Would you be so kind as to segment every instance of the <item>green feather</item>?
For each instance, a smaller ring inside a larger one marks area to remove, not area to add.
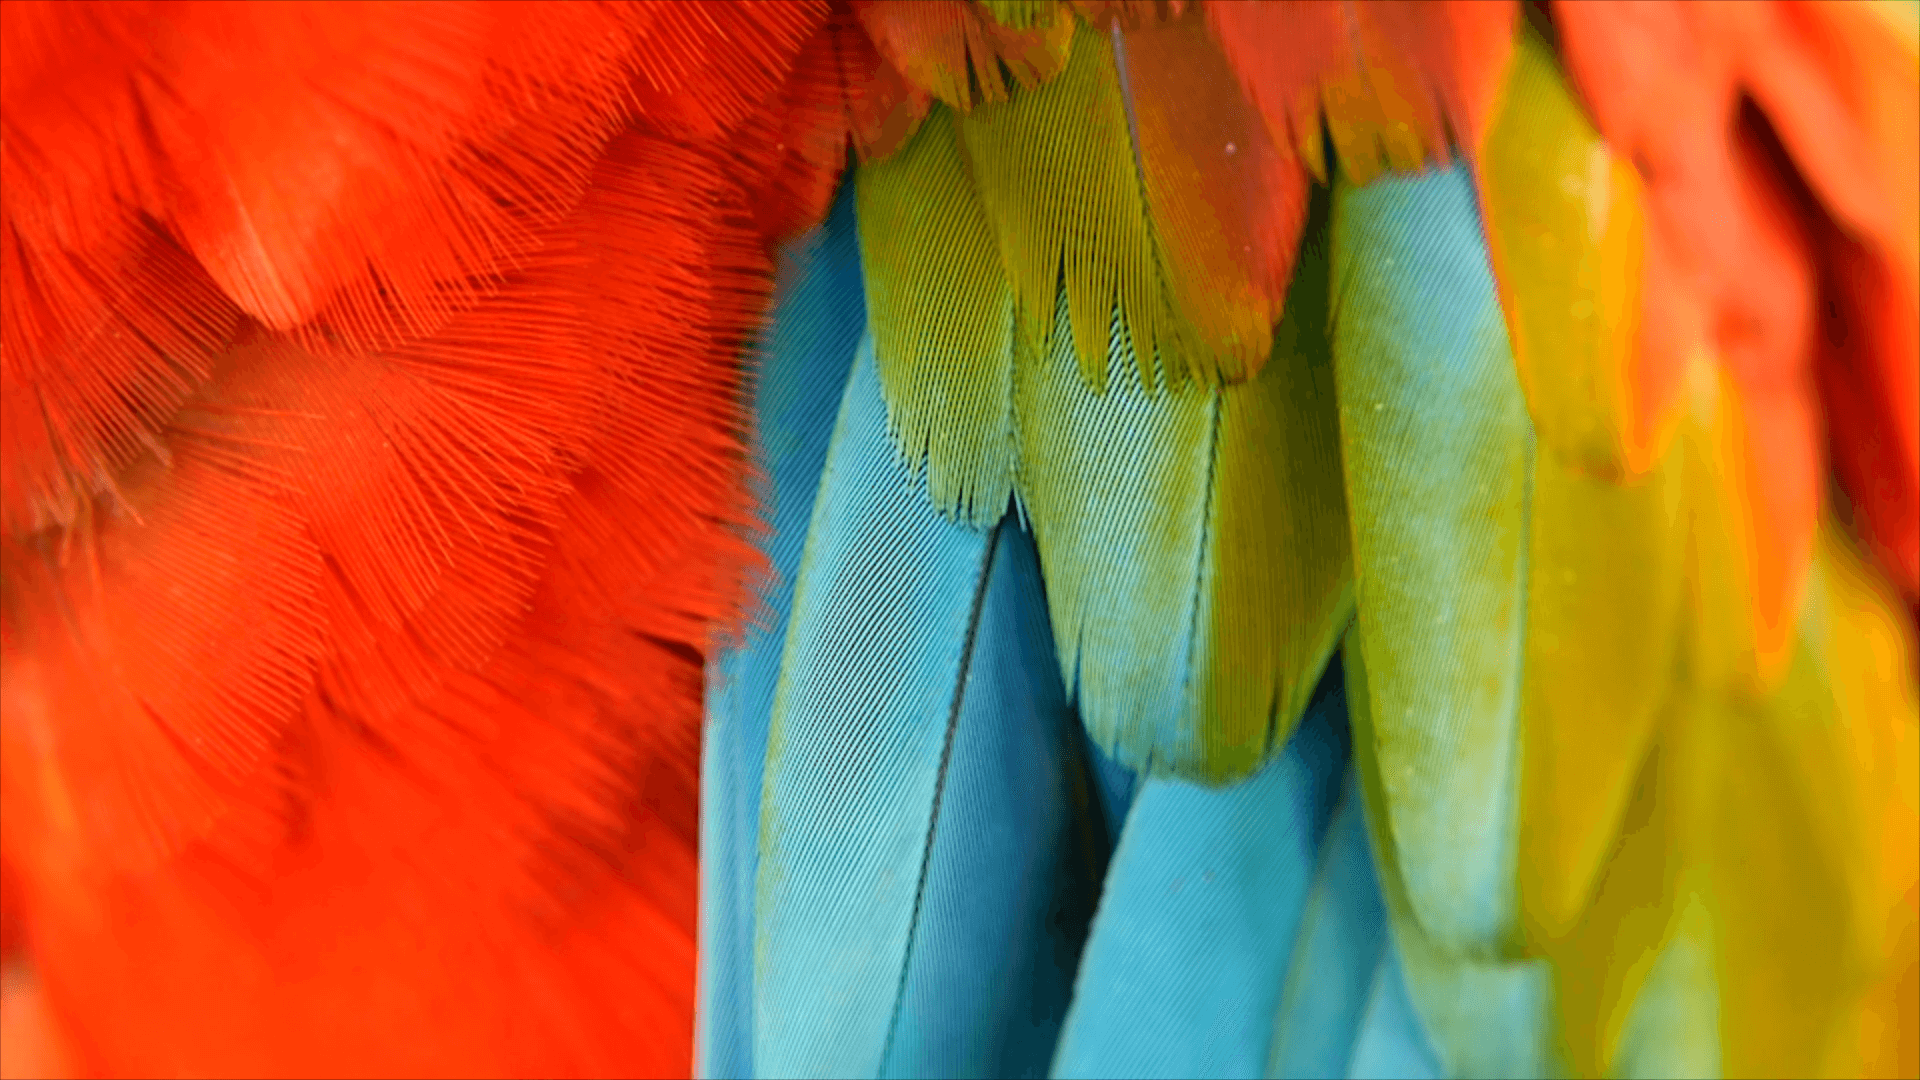
[[[1516,943],[1514,803],[1517,790],[1517,714],[1521,705],[1533,437],[1481,243],[1470,178],[1458,169],[1414,179],[1386,178],[1362,188],[1336,185],[1333,233],[1334,279],[1338,288],[1333,335],[1343,450],[1354,539],[1358,645],[1367,670],[1386,829],[1403,868],[1414,914],[1425,932],[1449,947],[1494,953]]]
[[[1351,613],[1350,554],[1339,468],[1337,423],[1325,326],[1328,272],[1323,239],[1303,250],[1272,356],[1256,379],[1228,388],[1191,383],[1156,394],[1143,385],[1128,329],[1113,318],[1106,392],[1091,391],[1079,374],[1069,300],[1058,296],[1052,348],[1045,362],[1016,367],[1015,396],[1021,456],[1020,491],[1040,552],[1064,675],[1094,740],[1129,768],[1213,781],[1244,775],[1286,740]],[[1323,198],[1308,233],[1323,238],[1326,216]]]
[[[1302,257],[1269,364],[1255,380],[1222,387],[1219,357],[1204,349],[1175,311],[1160,266],[1110,41],[1077,22],[1071,62],[1058,78],[962,116],[937,106],[907,146],[891,158],[863,166],[857,180],[863,255],[878,368],[893,438],[912,468],[926,465],[930,498],[944,514],[974,523],[992,521],[1013,489],[1035,527],[1063,669],[1091,734],[1126,766],[1215,781],[1250,773],[1290,732],[1351,613],[1350,558],[1327,339],[1327,271],[1323,245]]]
[[[980,5],[997,24],[1012,30],[1026,30],[1034,27],[1051,25],[1053,19],[1059,17],[1060,0],[979,0]]]
[[[1562,934],[1579,916],[1619,826],[1657,717],[1676,687],[1687,548],[1681,465],[1676,454],[1641,482],[1619,485],[1585,476],[1554,454],[1535,454],[1533,430],[1481,252],[1470,201],[1342,188],[1336,227],[1343,293],[1335,334],[1361,617],[1361,645],[1371,666],[1391,829],[1406,859],[1415,909],[1429,932],[1453,945],[1505,950],[1519,944],[1515,881],[1536,935]]]
[[[952,111],[937,103],[907,145],[887,159],[866,164],[855,175],[869,317],[890,432],[911,468],[926,465],[929,496],[941,513],[979,527],[993,524],[1006,509],[1014,471],[1012,391],[1014,296],[1002,269],[994,235],[959,152]]]
[[[1441,942],[1425,931],[1417,917],[1394,839],[1388,831],[1392,797],[1385,781],[1388,769],[1378,750],[1386,742],[1371,705],[1380,699],[1369,689],[1370,673],[1358,640],[1363,626],[1357,622],[1342,653],[1357,773],[1365,800],[1382,895],[1410,995],[1449,1076],[1548,1076],[1561,1074],[1554,1038],[1552,969],[1544,959],[1503,959],[1470,953]]]
[[[1038,356],[1052,346],[1055,294],[1063,282],[1082,376],[1097,389],[1105,387],[1115,306],[1141,362],[1160,361],[1160,381],[1171,386],[1192,372],[1216,381],[1223,360],[1195,346],[1195,333],[1178,317],[1163,277],[1138,167],[1126,104],[1110,40],[1078,22],[1066,70],[1045,85],[1016,91],[1008,102],[978,107],[959,120],[961,142],[983,205],[998,237],[1002,260],[1013,286],[1025,347]],[[1156,381],[1149,374],[1140,380],[1151,389]]]

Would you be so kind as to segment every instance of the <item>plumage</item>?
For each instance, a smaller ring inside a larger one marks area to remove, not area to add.
[[[1248,780],[1222,791],[1179,779],[1148,777],[1139,787],[1119,835],[1080,971],[1080,982],[1054,1058],[1052,1076],[1265,1076],[1284,984],[1273,976],[1285,970],[1296,949],[1316,865],[1326,856],[1327,836],[1347,752],[1337,673],[1330,676],[1285,750]]]
[[[1616,480],[1647,471],[1657,458],[1646,379],[1640,376],[1640,290],[1647,245],[1645,197],[1639,174],[1592,127],[1546,40],[1530,25],[1518,34],[1509,70],[1480,149],[1478,175],[1490,255],[1496,269],[1517,368],[1539,436],[1553,453],[1581,470]]]
[[[859,0],[852,7],[881,54],[911,82],[950,108],[966,111],[976,104],[1004,101],[1009,94],[1009,76],[1015,86],[1033,87],[1062,71],[1069,54],[1075,21],[1050,0],[1032,6],[1045,13],[1025,12],[1026,18],[1013,19],[960,0],[932,0],[924,3],[904,4]]]
[[[1366,183],[1385,171],[1417,170],[1429,162],[1444,164],[1451,159],[1450,143],[1470,150],[1499,84],[1518,6],[1504,1],[1450,0],[1422,5],[1388,0],[1339,0],[1334,3],[1206,4],[1209,24],[1253,105],[1261,112],[1275,145],[1298,155],[1318,179],[1328,178],[1335,163],[1327,159],[1321,125],[1338,154],[1338,166],[1357,182]]]
[[[1651,2],[1603,19],[1578,3],[1553,8],[1567,68],[1602,135],[1637,167],[1647,184],[1648,226],[1639,386],[1647,430],[1661,431],[1680,404],[1687,366],[1702,354],[1731,373],[1739,407],[1755,412],[1741,452],[1753,474],[1768,477],[1743,495],[1755,607],[1754,643],[1763,673],[1778,678],[1790,649],[1793,619],[1815,531],[1822,449],[1816,420],[1815,366],[1831,400],[1856,402],[1852,425],[1830,429],[1841,476],[1862,501],[1867,533],[1902,589],[1913,595],[1920,536],[1903,501],[1920,471],[1920,432],[1914,408],[1920,339],[1913,338],[1917,207],[1911,89],[1920,85],[1920,68],[1897,36],[1872,31],[1873,5],[1767,4],[1697,7]],[[1832,220],[1854,240],[1846,271],[1825,270],[1817,252]],[[1838,332],[1823,313],[1837,306],[1851,312],[1860,349],[1819,346]],[[1842,369],[1833,365],[1842,350],[1855,358]]]
[[[753,443],[760,470],[760,499],[768,577],[757,595],[742,639],[719,646],[708,658],[706,716],[701,773],[700,996],[704,1006],[697,1015],[694,1072],[704,1077],[752,1076],[754,920],[761,798],[767,736],[808,525],[852,358],[866,325],[850,185],[846,185],[821,229],[791,243],[780,256],[776,302],[757,349],[761,358],[753,390]]]
[[[755,917],[753,1065],[763,1075],[1028,1075],[1043,1072],[1074,972],[1076,904],[1089,907],[1104,852],[1076,728],[1054,668],[1031,546],[1011,517],[983,530],[947,521],[928,503],[921,477],[902,467],[889,442],[870,339],[861,340],[825,464],[798,582],[768,740]],[[857,906],[842,902],[848,881],[867,882]],[[877,608],[887,613],[873,622],[848,616]]]
[[[1890,4],[1086,0],[257,4],[6,2],[0,50],[0,1074],[705,1075],[1912,1075],[1920,1058],[1920,570],[1920,23]]]
[[[1524,699],[1533,435],[1511,362],[1480,230],[1470,173],[1459,167],[1434,175],[1339,190],[1334,211],[1332,336],[1346,482],[1353,523],[1358,647],[1365,664],[1385,804],[1383,828],[1392,836],[1419,926],[1452,949],[1494,953],[1512,943],[1518,927],[1511,883],[1519,865],[1514,827],[1520,775],[1519,718]]]
[[[1142,387],[1136,350],[1122,328],[1115,328],[1106,393],[1091,391],[1079,377],[1064,298],[1051,357],[1016,369],[1014,394],[1021,442],[1021,499],[1039,547],[1062,669],[1093,740],[1123,765],[1138,772],[1217,781],[1247,775],[1284,743],[1351,613],[1348,537],[1328,523],[1340,516],[1331,378],[1323,329],[1324,261],[1295,275],[1295,312],[1276,334],[1275,354],[1255,380],[1230,387]],[[1283,562],[1249,557],[1280,544],[1291,553]]]
[[[733,616],[751,554],[734,359],[769,285],[749,206],[754,161],[725,142],[816,15],[790,5],[703,24],[716,66],[660,71],[645,48],[684,35],[687,8],[372,7],[76,6],[6,11],[6,359],[5,670],[0,706],[9,950],[23,947],[79,1069],[89,1073],[677,1072],[686,1067],[692,1003],[698,648]],[[725,84],[696,110],[635,112],[640,77],[682,105],[693,77]]]
[[[1372,1008],[1409,1011],[1419,1018],[1431,1040],[1436,1072],[1442,1075],[1553,1075],[1565,1070],[1553,1037],[1555,1001],[1551,967],[1541,959],[1517,957],[1475,942],[1440,936],[1427,928],[1410,870],[1425,868],[1403,862],[1402,852],[1425,853],[1394,836],[1394,800],[1382,751],[1392,739],[1375,721],[1373,693],[1359,633],[1349,632],[1345,663],[1357,773],[1367,806],[1366,816],[1394,949],[1380,975]],[[1503,839],[1498,821],[1468,832],[1467,841],[1483,849],[1496,846]],[[1487,803],[1498,805],[1498,791],[1473,803],[1463,791],[1454,794],[1483,814]],[[1355,1057],[1366,1058],[1370,1041],[1364,1033]]]

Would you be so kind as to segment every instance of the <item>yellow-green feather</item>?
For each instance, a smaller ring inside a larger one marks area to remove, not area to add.
[[[978,107],[959,120],[961,139],[980,197],[998,237],[1003,261],[1012,281],[1023,337],[1036,356],[1051,347],[1055,293],[1063,281],[1082,376],[1096,388],[1105,386],[1112,318],[1116,306],[1142,364],[1159,359],[1166,384],[1177,382],[1187,374],[1180,362],[1193,356],[1177,339],[1181,336],[1159,266],[1111,42],[1078,20],[1066,70],[1043,86],[1016,90],[1007,102]],[[1219,364],[1203,361],[1202,374],[1212,377]],[[1150,373],[1141,381],[1151,389],[1156,381]]]
[[[951,110],[938,103],[906,146],[885,160],[869,163],[856,173],[858,215],[870,322],[891,435],[912,467],[926,466],[929,496],[943,514],[978,525],[989,524],[1005,511],[1015,469],[1011,402],[1014,299],[993,234],[960,154]]]
[[[1097,393],[1081,378],[1068,299],[1058,295],[1052,348],[1043,361],[1015,367],[1015,401],[1021,457],[1020,494],[1038,543],[1062,667],[1090,733],[1112,756],[1134,769],[1216,782],[1251,772],[1288,735],[1351,612],[1350,559],[1331,368],[1325,334],[1327,270],[1317,247],[1302,258],[1273,355],[1256,379],[1227,388],[1189,381],[1155,394],[1144,385],[1128,331],[1110,312],[1106,389]]]
[[[996,23],[1011,30],[1025,30],[1037,26],[1050,26],[1053,19],[1060,17],[1060,0],[979,0],[980,5]]]

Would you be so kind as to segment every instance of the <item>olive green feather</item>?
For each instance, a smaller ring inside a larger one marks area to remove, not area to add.
[[[926,467],[929,497],[943,514],[976,525],[992,524],[1006,510],[1014,469],[1011,395],[1014,301],[993,234],[960,154],[954,131],[954,113],[937,103],[908,144],[889,158],[867,164],[856,173],[858,217],[877,370],[887,406],[890,432],[911,468]]]
[[[1179,316],[1165,281],[1139,171],[1128,112],[1110,40],[1078,22],[1066,70],[1046,84],[1013,92],[1010,101],[976,108],[958,121],[961,141],[981,199],[998,238],[1004,266],[1012,282],[1025,346],[1037,355],[1052,347],[1054,295],[1063,282],[1081,374],[1096,388],[1105,387],[1115,306],[1141,363],[1160,362],[1159,382],[1170,386],[1193,374],[1214,382],[1219,376],[1223,359],[1193,345],[1196,336]],[[1157,378],[1149,373],[1140,380],[1151,390]]]
[[[1061,75],[960,115],[938,105],[901,152],[863,166],[856,181],[870,320],[892,434],[910,468],[926,467],[931,500],[947,515],[977,524],[992,520],[1013,490],[1035,529],[1064,676],[1095,739],[1126,766],[1157,773],[1220,781],[1250,772],[1287,737],[1351,614],[1351,563],[1326,324],[1325,198],[1307,230],[1318,240],[1301,259],[1268,363],[1257,378],[1224,386],[1221,361],[1177,314],[1149,216],[1112,42],[1076,20],[1071,58]]]
[[[1020,494],[1038,542],[1062,668],[1090,733],[1112,756],[1133,769],[1219,782],[1251,771],[1288,736],[1351,613],[1350,551],[1340,473],[1337,416],[1325,326],[1327,288],[1323,198],[1291,290],[1272,356],[1256,379],[1227,388],[1193,382],[1156,394],[1143,385],[1128,329],[1112,319],[1105,393],[1091,390],[1079,374],[1068,300],[1060,296],[1052,348],[1043,362],[1016,368],[1014,389],[1021,457]]]

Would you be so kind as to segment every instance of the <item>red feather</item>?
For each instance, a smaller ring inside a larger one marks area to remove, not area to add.
[[[1517,6],[1506,0],[1274,0],[1266,3],[1211,3],[1204,6],[1207,18],[1254,106],[1262,112],[1275,146],[1300,156],[1319,178],[1328,176],[1322,141],[1322,116],[1347,175],[1362,184],[1384,169],[1418,169],[1429,161],[1449,161],[1449,143],[1466,150],[1476,145],[1504,74]]]
[[[0,843],[7,949],[23,948],[83,1070],[135,1074],[685,1073],[689,1066],[701,649],[736,616],[752,560],[736,358],[762,311],[771,278],[758,213],[771,155],[734,146],[734,134],[775,108],[801,45],[824,23],[824,4],[390,5],[312,6],[184,4],[9,6],[3,49],[6,454],[1,491]]]
[[[1647,189],[1649,226],[1641,347],[1634,379],[1642,440],[1654,439],[1678,404],[1684,369],[1702,350],[1719,358],[1756,415],[1749,419],[1752,517],[1763,645],[1782,645],[1812,543],[1826,445],[1853,500],[1857,525],[1912,603],[1920,593],[1920,336],[1920,181],[1912,169],[1920,154],[1920,85],[1913,54],[1876,25],[1865,5],[1788,3],[1704,5],[1654,2],[1623,5],[1558,4],[1554,10],[1564,59],[1602,134],[1639,168]],[[1824,434],[1816,419],[1821,404],[1830,410]]]

